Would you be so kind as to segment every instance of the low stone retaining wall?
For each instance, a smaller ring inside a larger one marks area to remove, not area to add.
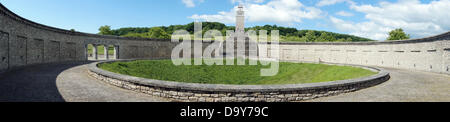
[[[335,95],[354,91],[373,86],[387,81],[390,77],[388,73],[381,69],[377,69],[368,67],[361,67],[363,68],[380,72],[378,74],[368,77],[355,79],[317,83],[303,84],[271,85],[232,85],[210,84],[182,83],[141,78],[114,73],[98,68],[97,64],[101,63],[114,62],[112,61],[105,62],[98,62],[89,64],[89,74],[94,77],[109,84],[126,89],[149,94],[155,96],[169,98],[175,101],[190,102],[280,102],[299,101]]]

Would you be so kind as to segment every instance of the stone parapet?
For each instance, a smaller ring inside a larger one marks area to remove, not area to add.
[[[100,69],[96,66],[100,63],[112,62],[112,61],[89,63],[89,74],[93,77],[109,84],[122,88],[155,96],[167,98],[177,101],[192,102],[279,102],[300,101],[329,96],[350,92],[370,87],[384,82],[390,79],[390,74],[384,71],[385,70],[368,67],[361,67],[363,68],[378,72],[378,74],[371,76],[362,78],[327,82],[304,84],[271,85],[233,85],[211,84],[206,84],[186,83],[165,81],[141,78],[114,73]],[[121,60],[124,61],[131,61],[129,60]]]

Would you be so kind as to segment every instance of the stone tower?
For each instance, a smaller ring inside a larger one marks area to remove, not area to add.
[[[243,7],[244,6],[240,5],[239,4],[238,9],[236,13],[236,29],[235,31],[238,36],[240,36],[244,35],[245,31],[245,27],[244,23],[245,19]]]
[[[249,51],[251,50],[249,47],[249,39],[245,31],[245,24],[244,26],[245,20],[244,9],[243,5],[239,5],[238,8],[238,10],[236,12],[236,27],[235,34],[227,38],[227,41],[232,41],[231,45],[227,44],[223,45],[225,47],[229,46],[234,50],[222,50],[222,52],[221,54],[225,56],[240,57],[245,57],[249,55]],[[254,49],[251,51],[255,51]]]

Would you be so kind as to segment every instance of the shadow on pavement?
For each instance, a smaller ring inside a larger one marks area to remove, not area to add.
[[[91,62],[72,62],[70,63],[64,63],[48,64],[36,65],[22,68],[14,70],[1,74],[0,79],[0,102],[65,102],[58,89],[56,83],[58,75],[62,72],[73,67],[79,66],[84,64],[93,63]]]

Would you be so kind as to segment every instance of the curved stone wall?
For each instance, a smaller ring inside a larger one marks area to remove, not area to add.
[[[21,67],[38,64],[59,62],[76,61],[87,61],[87,44],[104,45],[113,45],[118,47],[118,57],[121,59],[152,58],[170,57],[171,49],[175,47],[178,43],[173,43],[169,40],[133,38],[128,38],[113,36],[107,36],[70,31],[47,26],[30,21],[15,14],[2,5],[0,3],[0,73],[3,72]]]
[[[382,83],[388,80],[390,78],[390,74],[380,69],[366,67],[361,67],[365,69],[378,72],[378,74],[371,76],[362,78],[327,82],[303,84],[271,85],[232,85],[210,84],[185,83],[179,82],[174,82],[157,80],[141,78],[119,74],[103,70],[97,67],[98,63],[97,61],[96,63],[89,64],[89,74],[94,77],[109,84],[126,89],[144,93],[159,97],[165,97],[176,101],[193,102],[280,102],[299,101],[335,95],[343,93],[350,92],[369,87]],[[115,61],[106,61],[101,63],[113,62]],[[121,60],[124,61],[133,61],[131,60]]]
[[[385,67],[426,71],[440,73],[450,74],[450,32],[448,32],[443,34],[427,38],[388,42],[375,42],[353,43],[281,43],[279,51],[281,60],[309,62],[325,62],[345,64],[349,64],[371,66]]]
[[[170,58],[171,50],[179,43],[173,43],[168,40],[150,39],[128,38],[112,36],[106,36],[76,32],[60,29],[43,25],[30,21],[15,14],[0,4],[0,72],[6,71],[20,67],[31,65],[46,63],[74,61],[83,61],[87,60],[87,44],[110,45],[118,46],[118,54],[120,59],[157,58]],[[280,43],[280,56],[281,60],[291,61],[314,62],[323,62],[362,65],[399,68],[450,74],[450,31],[443,34],[427,38],[390,42],[339,43]],[[261,49],[260,54],[264,55],[266,50]],[[208,45],[204,43],[204,48]]]

